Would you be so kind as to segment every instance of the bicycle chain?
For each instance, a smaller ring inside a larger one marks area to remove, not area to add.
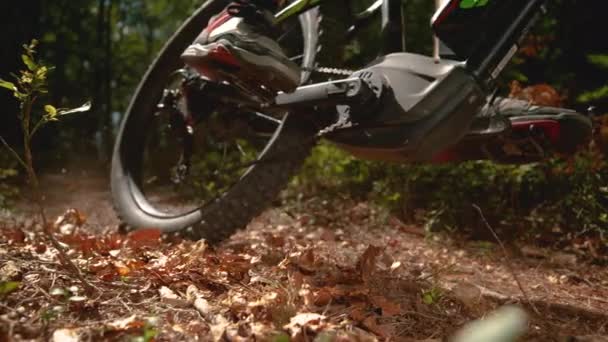
[[[355,71],[347,69],[338,68],[326,67],[314,67],[312,68],[302,68],[302,70],[312,72],[316,72],[316,73],[333,75],[346,76],[351,76]]]
[[[352,127],[352,123],[349,115],[339,115],[339,116],[335,122],[331,124],[320,130],[315,134],[314,139],[319,139],[339,129],[345,128]],[[302,71],[307,71],[312,73],[316,73],[328,75],[332,75],[344,77],[349,77],[356,72],[352,70],[342,68],[326,67],[316,66],[314,67],[302,67]],[[317,25],[317,30],[319,33],[319,38],[321,38],[323,34],[323,30],[320,29],[320,25],[323,19],[323,15],[319,15]],[[317,54],[319,54],[323,48],[323,44],[319,44],[317,51]]]

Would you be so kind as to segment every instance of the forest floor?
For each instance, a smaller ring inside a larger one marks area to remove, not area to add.
[[[504,304],[517,304],[527,312],[529,319],[526,341],[608,341],[608,272],[605,266],[568,252],[547,250],[533,246],[508,247],[505,251],[496,243],[466,241],[453,235],[428,235],[419,227],[405,224],[374,205],[343,199],[324,200],[316,197],[270,209],[250,223],[248,227],[217,247],[166,236],[153,229],[121,234],[110,203],[107,180],[97,172],[66,172],[42,176],[48,213],[53,217],[54,234],[82,275],[68,267],[42,230],[28,202],[17,204],[17,214],[5,214],[0,223],[0,340],[50,340],[58,342],[112,340],[163,341],[190,340],[352,341],[384,340],[397,341],[443,341],[469,321],[483,317]]]

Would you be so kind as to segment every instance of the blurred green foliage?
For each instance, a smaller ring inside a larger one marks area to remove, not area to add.
[[[0,209],[5,209],[10,208],[11,203],[16,197],[19,193],[18,189],[13,183],[13,182],[18,174],[16,170],[11,168],[0,168]]]
[[[374,200],[387,206],[404,219],[425,224],[429,230],[460,230],[477,237],[486,237],[487,232],[472,204],[480,206],[491,224],[506,237],[572,237],[595,234],[604,237],[608,230],[608,169],[603,155],[590,150],[568,159],[554,158],[541,163],[515,166],[481,162],[441,165],[402,165],[358,160],[328,144],[321,144],[315,151],[293,183],[292,189],[310,193],[348,193],[358,197]],[[598,1],[588,2],[589,7],[580,7],[572,0],[557,0],[549,4],[549,14],[542,19],[524,43],[520,52],[502,77],[501,93],[508,93],[510,81],[517,80],[525,84],[547,83],[556,88],[565,98],[565,105],[581,109],[590,104],[599,106],[601,111],[607,109],[608,97],[608,58],[595,32],[599,23],[592,19],[594,6],[600,6]],[[434,2],[411,0],[405,4],[407,29],[406,44],[409,51],[426,54],[431,54],[432,42],[428,26]],[[358,38],[348,44],[322,50],[320,57],[322,64],[342,59],[347,67],[371,61],[379,40],[378,31],[365,30]],[[325,5],[324,11],[331,18],[326,20],[325,42],[336,41],[345,24],[340,21],[332,22],[332,15],[344,11],[336,1]],[[356,1],[359,10],[371,1]]]
[[[586,151],[567,159],[553,158],[541,163],[521,165],[501,165],[486,161],[479,161],[442,165],[412,165],[362,161],[348,155],[329,144],[322,144],[317,147],[292,185],[292,189],[309,193],[349,193],[357,197],[373,200],[387,206],[405,220],[423,223],[430,230],[460,230],[480,239],[488,237],[478,214],[473,208],[474,204],[479,206],[490,223],[507,238],[534,237],[539,234],[558,237],[567,236],[599,235],[606,239],[608,232],[608,165],[602,156],[592,151]]]
[[[0,151],[0,209],[6,209],[10,208],[13,201],[19,194],[17,179],[18,181],[17,161],[13,159],[3,147]]]

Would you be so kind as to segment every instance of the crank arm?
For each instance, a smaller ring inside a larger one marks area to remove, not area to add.
[[[351,78],[334,81],[331,81],[299,87],[294,93],[279,93],[275,99],[275,103],[267,105],[267,107],[276,108],[310,107],[317,106],[335,105],[358,104],[363,104],[371,99],[375,98],[375,94],[363,80],[359,78]]]

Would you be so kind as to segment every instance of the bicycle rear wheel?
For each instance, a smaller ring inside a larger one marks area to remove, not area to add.
[[[210,17],[221,11],[228,1],[212,0],[207,2],[187,20],[168,42],[151,65],[136,91],[124,118],[116,140],[111,173],[112,195],[116,211],[122,220],[133,228],[157,228],[165,232],[186,232],[190,238],[204,238],[210,241],[220,241],[244,226],[270,204],[284,187],[308,155],[314,141],[308,138],[313,134],[312,127],[287,113],[254,113],[226,107],[210,109],[195,131],[194,141],[200,143],[192,159],[192,167],[187,181],[175,182],[179,155],[180,138],[171,131],[172,117],[159,112],[159,102],[169,93],[176,96],[178,108],[186,106],[179,88],[170,80],[183,66],[179,58],[181,53],[207,23]],[[317,47],[318,11],[314,9],[304,14],[297,20],[285,23],[281,39],[289,42],[285,46],[307,71],[314,66]],[[219,168],[227,165],[232,167],[256,160],[267,160],[275,155],[284,157],[236,170]],[[295,43],[294,35],[299,37],[299,44]],[[307,79],[309,75],[305,72],[302,79]]]

